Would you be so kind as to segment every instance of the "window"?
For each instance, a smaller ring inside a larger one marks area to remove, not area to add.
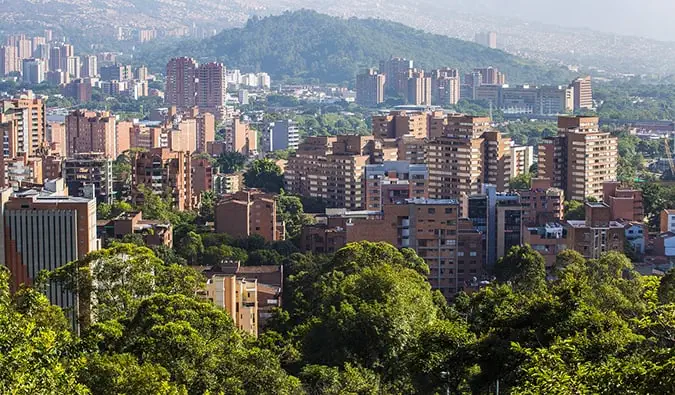
[[[435,208],[428,208],[428,214],[435,214]]]

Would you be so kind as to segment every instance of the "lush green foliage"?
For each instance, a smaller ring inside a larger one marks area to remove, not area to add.
[[[675,118],[675,85],[663,84],[645,84],[638,80],[617,84],[594,84],[594,100],[601,103],[598,109],[598,115],[604,119],[643,120],[671,120]]]
[[[247,187],[252,188],[259,188],[266,192],[279,193],[283,187],[283,175],[281,169],[271,159],[260,159],[253,161],[248,169],[244,174],[244,181]]]
[[[646,393],[665,394],[675,392],[675,338],[675,271],[660,279],[640,276],[626,257],[614,251],[594,260],[585,260],[579,253],[567,250],[558,256],[552,279],[547,281],[543,258],[528,246],[513,248],[498,264],[497,281],[469,295],[460,293],[451,305],[425,281],[430,268],[410,249],[397,250],[389,244],[363,242],[350,244],[331,256],[292,254],[282,259],[285,267],[284,309],[277,310],[258,340],[237,331],[227,313],[195,296],[199,277],[189,268],[163,262],[146,248],[121,244],[94,254],[53,274],[82,297],[95,291],[97,298],[92,305],[96,323],[84,326],[80,337],[67,331],[63,314],[36,291],[24,289],[11,296],[7,287],[7,274],[0,270],[0,391],[9,393],[242,394],[392,394],[491,393],[497,381],[505,394]],[[203,236],[207,248],[235,242],[222,235]],[[262,247],[261,240],[236,241],[241,249]]]
[[[563,82],[569,78],[563,69],[547,69],[536,64],[499,51],[486,48],[473,43],[438,35],[431,34],[396,23],[378,19],[343,19],[320,14],[312,11],[302,10],[271,17],[250,19],[244,28],[226,30],[214,37],[198,43],[188,42],[177,48],[159,53],[150,52],[142,59],[161,70],[171,56],[192,56],[198,59],[217,59],[246,71],[266,71],[276,80],[290,79],[313,80],[324,82],[340,82],[353,81],[357,72],[367,67],[378,66],[380,60],[387,59],[392,55],[414,59],[417,65],[426,68],[450,66],[468,70],[474,67],[494,65],[505,71],[512,82]]]

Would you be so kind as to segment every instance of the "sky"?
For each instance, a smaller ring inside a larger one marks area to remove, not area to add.
[[[626,35],[636,35],[666,41],[675,41],[675,0],[466,0],[465,7],[473,7],[475,11],[496,15],[515,17],[525,20],[531,20],[551,24],[570,27],[580,27]]]

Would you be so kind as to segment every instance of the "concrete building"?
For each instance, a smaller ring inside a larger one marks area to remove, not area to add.
[[[493,31],[487,32],[480,32],[475,34],[474,42],[483,46],[493,49],[497,49],[497,33]]]
[[[207,152],[208,143],[215,141],[216,117],[212,114],[207,112],[205,113],[199,113],[194,115],[196,122],[196,151],[202,153]]]
[[[142,212],[138,211],[122,214],[113,220],[101,220],[97,222],[97,234],[104,244],[111,239],[116,239],[121,240],[127,235],[135,234],[140,235],[147,246],[158,246],[163,245],[170,248],[173,247],[173,228],[171,223],[154,220],[149,220],[143,219]]]
[[[213,169],[210,159],[193,157],[192,162],[192,182],[193,198],[197,200],[192,204],[196,207],[200,205],[202,192],[213,191]]]
[[[612,250],[624,252],[625,232],[624,225],[611,219],[611,212],[609,206],[603,203],[595,203],[585,202],[585,220],[581,221],[567,220],[566,224],[568,235],[568,246],[581,254],[588,259],[597,259],[603,254]]]
[[[114,198],[112,164],[113,160],[100,153],[78,153],[64,160],[63,177],[68,188],[69,196],[80,197],[84,197],[90,199],[95,198],[98,203],[104,203],[111,204]]]
[[[603,199],[603,183],[617,179],[617,139],[608,133],[598,131],[598,117],[566,117],[558,117],[558,136],[545,138],[539,148],[538,173],[539,177],[551,179],[553,186],[563,189],[568,199],[582,201],[589,197],[593,197],[599,200]]]
[[[164,198],[168,198],[167,192],[174,207],[181,211],[193,209],[192,170],[192,158],[190,152],[173,152],[166,148],[153,148],[145,152],[135,152],[132,156],[132,200],[134,204],[139,205],[143,203],[144,197],[138,186],[143,185],[149,189],[153,194],[160,195]]]
[[[506,75],[498,70],[500,69],[491,66],[489,67],[481,68],[477,68],[473,70],[472,78],[475,77],[475,74],[480,74],[480,85],[502,85],[506,84]]]
[[[380,63],[379,71],[385,75],[385,92],[394,96],[406,96],[408,91],[408,79],[410,78],[413,67],[413,61],[403,58],[393,57]]]
[[[573,102],[575,111],[579,110],[590,109],[594,109],[593,103],[592,82],[590,76],[579,78],[573,81],[570,87],[573,89]]]
[[[366,71],[365,73],[357,75],[356,90],[356,103],[362,106],[369,107],[375,107],[379,104],[384,102],[385,98],[385,92],[384,90],[386,78],[384,74],[380,74],[376,70],[371,68]]]
[[[39,84],[45,81],[45,65],[43,60],[39,59],[30,58],[23,60],[22,75],[22,79],[24,83],[29,84]]]
[[[543,256],[545,260],[547,269],[554,268],[557,255],[568,248],[567,232],[567,228],[559,222],[551,222],[538,226],[531,226],[523,229],[523,243],[529,245]]]
[[[667,232],[671,232],[675,233],[675,210],[671,209],[666,209],[660,212],[660,230],[662,233]]]
[[[460,98],[460,89],[461,83],[459,74],[459,70],[450,68],[442,68],[444,69],[432,70],[431,75],[431,84],[432,94],[431,103],[435,105],[444,106],[456,105]]]
[[[94,55],[82,56],[82,67],[81,78],[93,78],[99,76],[98,63],[98,58]]]
[[[213,273],[208,277],[204,291],[202,295],[213,303],[218,307],[228,312],[233,321],[234,325],[240,330],[254,336],[258,336],[258,289],[257,280],[253,279],[239,278],[234,274],[229,274]]]
[[[72,77],[70,78],[79,79],[81,76],[81,61],[79,56],[68,56],[66,59],[66,67],[65,71]]]
[[[411,136],[417,138],[427,138],[429,134],[429,118],[434,114],[429,114],[425,112],[415,112],[402,110],[400,111],[392,111],[386,115],[373,115],[371,119],[373,135],[379,139],[398,139],[404,136]]]
[[[549,179],[534,178],[530,189],[516,191],[520,197],[523,210],[523,223],[527,226],[531,227],[542,226],[546,224],[559,222],[563,220],[564,214],[564,193],[561,189],[552,187]]]
[[[382,163],[384,155],[383,144],[372,136],[363,136],[345,135],[330,137],[309,137],[301,144],[296,152],[289,159],[284,174],[285,189],[290,193],[304,196],[324,199],[329,207],[342,207],[352,210],[361,210],[365,203],[365,195],[363,178],[365,165]],[[392,147],[392,155],[396,154],[396,148]]]
[[[103,153],[107,158],[116,159],[117,155],[116,146],[116,118],[108,112],[97,112],[82,110],[75,110],[68,115],[65,120],[66,130],[66,155],[69,157],[79,153],[87,153],[96,152]]]
[[[508,178],[514,178],[523,174],[528,174],[534,162],[534,147],[530,146],[512,146],[509,148],[510,152],[510,168]]]
[[[407,103],[411,105],[419,105],[430,106],[432,103],[432,81],[431,77],[425,75],[424,70],[414,70],[408,80],[407,99]]]
[[[263,139],[264,141],[263,152],[272,152],[278,150],[297,150],[300,142],[299,130],[295,121],[288,119],[290,120],[280,120],[270,123],[266,128]]]
[[[426,262],[430,268],[429,280],[433,289],[439,289],[448,299],[458,292],[470,287],[474,277],[479,278],[484,277],[482,235],[474,230],[468,221],[459,219],[459,202],[455,200],[410,199],[396,204],[385,205],[381,211],[365,211],[327,210],[326,218],[320,218],[320,224],[304,227],[301,237],[301,247],[302,251],[325,252],[335,252],[347,243],[360,241],[387,242],[399,248],[413,248]]]
[[[77,79],[67,83],[62,88],[62,93],[65,97],[73,99],[78,103],[82,104],[91,101],[93,92],[91,84],[86,81],[82,79]]]
[[[7,138],[3,143],[3,149],[13,157],[17,153],[26,153],[30,155],[36,154],[38,150],[44,141],[46,126],[46,108],[43,100],[29,96],[16,99],[0,100],[0,126]]]
[[[196,104],[200,110],[213,114],[219,120],[223,120],[225,113],[224,107],[227,94],[226,69],[222,63],[211,62],[199,65],[196,71],[197,84],[196,89]]]
[[[511,247],[521,245],[523,238],[522,234],[523,208],[518,194],[508,193],[499,193],[494,185],[484,185],[480,194],[476,194],[465,199],[468,203],[464,203],[467,207],[467,216],[472,222],[477,230],[484,234],[486,242],[485,249],[485,266],[490,272],[498,260],[506,254]]]
[[[101,66],[99,70],[101,81],[117,81],[119,82],[133,80],[134,78],[133,69],[131,65],[123,65],[115,63],[116,64],[105,66]]]
[[[222,200],[217,203],[215,210],[215,233],[225,233],[237,238],[244,238],[256,234],[261,236],[270,242],[284,239],[283,224],[278,224],[276,213],[276,196],[256,190],[247,190],[224,196]]]
[[[238,152],[247,156],[253,156],[257,151],[257,132],[251,128],[249,123],[242,121],[238,118],[233,118],[228,126],[226,127],[225,134],[226,152]]]
[[[42,157],[29,156],[25,153],[22,153],[17,156],[10,158],[0,158],[0,171],[3,171],[0,175],[0,188],[10,187],[16,190],[27,187],[36,186],[42,186],[44,179],[42,169]]]
[[[615,181],[611,181],[603,183],[603,201],[610,207],[611,217],[614,221],[620,219],[627,221],[635,221],[642,222],[644,219],[644,211],[642,191],[637,189],[626,186],[619,182]]]
[[[405,201],[409,199],[424,199],[428,198],[428,171],[426,165],[411,165],[410,163],[401,161],[387,161],[381,164],[366,165],[364,178],[365,180],[365,202],[364,209],[371,211],[381,210],[385,205],[397,203]]]
[[[166,70],[166,77],[165,100],[167,104],[175,106],[179,108],[190,108],[196,106],[197,84],[197,63],[194,59],[185,57],[171,59],[168,63]]]
[[[214,193],[218,196],[233,194],[240,191],[244,188],[243,179],[243,175],[242,171],[237,173],[227,174],[215,174],[213,177],[213,187]]]
[[[479,193],[486,179],[495,180],[498,184],[499,190],[503,190],[505,182],[508,176],[509,152],[507,148],[510,144],[509,139],[492,130],[489,118],[469,116],[458,114],[450,114],[443,117],[435,117],[431,119],[430,131],[431,139],[428,145],[427,159],[429,170],[429,196],[433,199],[459,198]]]
[[[72,261],[84,258],[89,253],[98,249],[96,234],[96,200],[90,199],[56,196],[44,196],[33,190],[11,197],[5,189],[2,194],[3,228],[4,251],[2,257],[4,265],[8,268],[11,274],[10,286],[12,290],[17,290],[22,284],[31,285],[42,270],[54,270]],[[45,291],[51,303],[63,308],[70,313],[70,318],[74,325],[77,321],[78,305],[76,295],[62,287],[59,283],[51,281]]]
[[[16,47],[12,46],[0,46],[0,76],[6,76],[12,73],[19,71],[17,67],[18,58],[16,51]]]

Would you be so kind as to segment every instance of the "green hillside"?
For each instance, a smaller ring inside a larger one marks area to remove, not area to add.
[[[242,28],[230,29],[204,41],[187,43],[152,58],[157,62],[165,62],[170,56],[189,55],[203,61],[217,59],[224,62],[228,67],[234,67],[247,71],[266,71],[275,79],[300,79],[308,81],[335,82],[352,81],[359,70],[378,65],[379,60],[397,56],[413,59],[417,67],[429,68],[446,66],[459,68],[463,71],[480,66],[495,66],[507,73],[509,83],[541,83],[564,82],[569,77],[565,70],[558,68],[553,70],[497,50],[492,50],[473,43],[438,35],[430,34],[398,23],[374,19],[342,19],[304,10],[262,18],[253,18]]]

